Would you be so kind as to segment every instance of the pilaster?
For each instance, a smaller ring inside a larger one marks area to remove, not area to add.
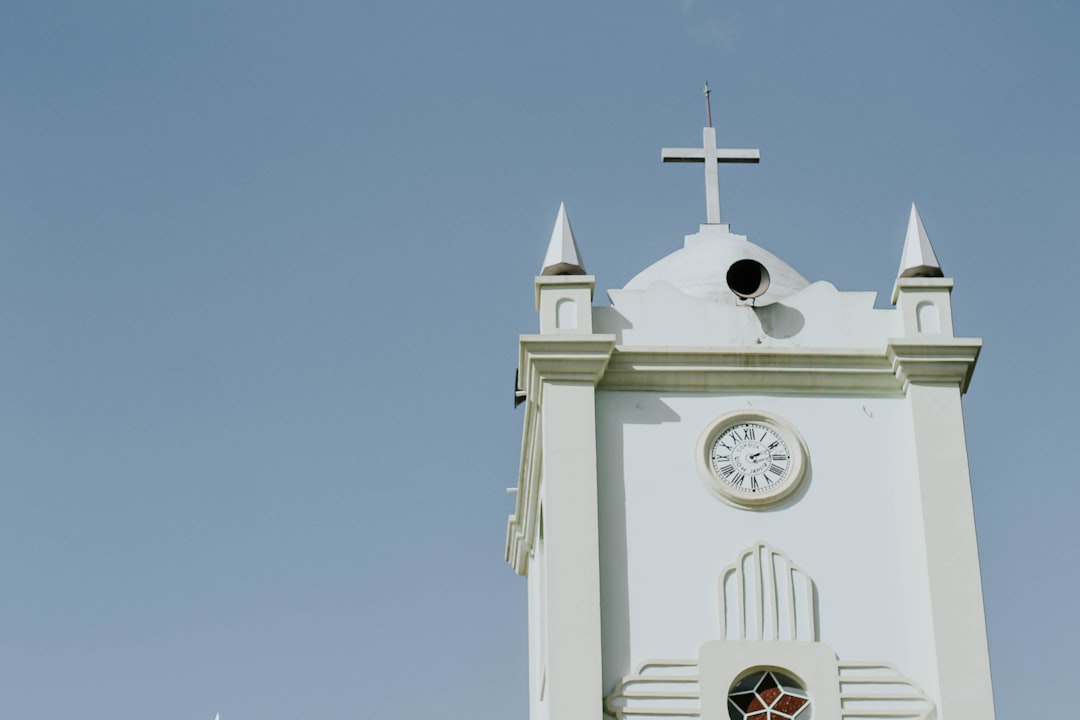
[[[908,387],[914,430],[916,462],[919,481],[934,640],[936,649],[941,720],[994,720],[994,710],[979,563],[959,385],[912,382]]]
[[[614,347],[614,335],[568,334],[521,336],[519,374],[527,402],[517,505],[508,523],[507,558],[520,574],[544,573],[540,627],[544,635],[544,655],[536,658],[540,666],[533,669],[534,685],[542,696],[546,718],[600,719],[603,691],[601,643],[595,394],[595,386],[604,373]],[[530,556],[539,539],[541,514],[543,525],[543,567],[534,567]]]
[[[542,414],[543,474],[543,510],[547,581],[547,666],[546,670],[549,714],[550,718],[599,718],[602,693],[602,673],[599,560],[594,387],[587,383],[554,381],[545,386],[545,407]]]

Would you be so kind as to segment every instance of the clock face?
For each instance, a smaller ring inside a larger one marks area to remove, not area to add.
[[[707,426],[698,441],[698,467],[703,481],[710,492],[726,502],[744,507],[768,504],[786,497],[802,482],[808,466],[805,445],[800,435],[790,424],[774,414],[760,411],[737,411],[720,416]]]
[[[767,493],[783,484],[790,474],[791,466],[791,452],[787,444],[778,432],[759,422],[742,422],[726,429],[713,442],[710,455],[710,462],[718,478],[736,492],[751,494]]]

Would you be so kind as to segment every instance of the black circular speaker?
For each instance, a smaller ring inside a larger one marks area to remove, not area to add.
[[[761,296],[767,291],[770,284],[770,276],[764,265],[752,259],[742,259],[732,264],[727,271],[726,280],[731,291],[739,297],[745,299],[755,298]]]

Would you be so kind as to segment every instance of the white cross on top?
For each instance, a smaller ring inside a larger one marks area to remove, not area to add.
[[[715,128],[707,127],[703,129],[703,148],[662,148],[662,162],[703,162],[705,166],[707,212],[707,223],[712,224],[720,223],[720,204],[718,180],[718,163],[759,163],[761,152],[757,149],[737,149],[717,148]]]

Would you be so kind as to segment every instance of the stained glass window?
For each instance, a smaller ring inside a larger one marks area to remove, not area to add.
[[[773,670],[764,670],[750,673],[734,683],[729,693],[729,717],[733,720],[811,720],[811,704],[805,689],[794,679],[780,672]]]

